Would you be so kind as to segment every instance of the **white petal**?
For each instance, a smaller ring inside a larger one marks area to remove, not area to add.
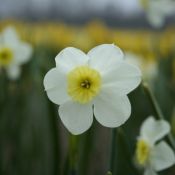
[[[153,144],[157,141],[162,138],[170,132],[170,126],[168,122],[164,120],[157,120],[157,121],[152,117],[150,117],[146,119],[143,123],[141,127],[141,137],[143,137],[147,139],[151,144]]]
[[[174,164],[175,164],[175,155],[172,149],[166,142],[162,141],[156,145],[153,149],[151,155],[151,159],[150,157],[152,167],[157,171],[160,171],[166,169],[170,167]]]
[[[16,32],[15,28],[11,27],[7,27],[2,33],[2,39],[4,44],[7,45],[12,46],[12,47],[16,46],[17,43],[18,45],[19,40],[18,36]]]
[[[170,14],[174,13],[175,7],[175,2],[171,0],[161,0],[157,1],[153,0],[154,1],[150,1],[150,9],[153,11],[160,13],[165,16]]]
[[[106,87],[111,87],[115,89],[118,93],[120,95],[125,95],[127,94],[133,90],[140,84],[141,80],[141,73],[140,69],[135,66],[134,66],[123,61],[117,69],[114,68],[116,67],[112,67],[107,73],[103,75],[103,86]]]
[[[103,44],[94,48],[88,52],[88,56],[90,57],[89,64],[89,65],[95,69],[97,69],[102,74],[103,74],[110,69],[111,69],[111,65],[112,67],[114,63],[116,65],[114,66],[120,65],[120,62],[123,61],[123,53],[120,48],[119,48],[113,44]]]
[[[83,105],[78,103],[72,102],[74,101],[70,101],[63,104],[59,107],[59,114],[62,121],[66,127],[72,134],[77,135],[82,133],[89,129],[92,124],[93,120],[93,117],[92,104]]]
[[[32,53],[32,49],[31,45],[27,44],[28,43],[21,42],[20,44],[16,45],[15,50],[14,48],[15,54],[15,60],[14,60],[16,64],[22,64],[27,62],[31,57]]]
[[[165,17],[162,13],[158,13],[155,11],[150,11],[146,14],[147,16],[147,18],[151,25],[156,28],[159,28],[163,26],[165,21]]]
[[[89,59],[87,55],[80,50],[72,47],[69,47],[64,49],[56,56],[55,61],[56,61],[56,65],[57,67],[65,72],[68,72],[78,66],[84,65],[88,64],[88,59]]]
[[[56,68],[53,68],[45,75],[44,80],[44,86],[47,93],[49,99],[53,102],[59,105],[69,100],[69,97],[67,93],[66,75],[64,74]]]
[[[158,27],[156,28],[162,27],[165,21],[166,13],[165,11],[166,7],[165,3],[164,2],[166,1],[162,0],[164,1],[159,0],[159,2],[155,1],[150,1],[149,3],[149,7],[147,11],[147,15],[146,13],[149,22],[150,22],[153,27]]]
[[[151,168],[149,167],[145,169],[144,174],[145,175],[159,175]]]
[[[14,80],[18,79],[21,73],[21,69],[20,66],[16,65],[12,65],[8,67],[7,70],[8,77],[12,80]]]
[[[123,124],[129,117],[131,113],[131,105],[127,96],[117,96],[111,92],[109,91],[105,91],[107,92],[101,92],[101,93],[94,101],[94,115],[98,122],[107,127],[117,127]]]

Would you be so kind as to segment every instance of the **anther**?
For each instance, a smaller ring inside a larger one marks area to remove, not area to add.
[[[90,82],[87,80],[86,80],[81,83],[81,87],[88,89],[90,88]]]

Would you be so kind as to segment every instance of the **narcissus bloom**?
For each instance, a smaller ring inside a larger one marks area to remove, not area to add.
[[[175,2],[172,0],[140,0],[141,4],[143,8],[146,13],[147,18],[150,23],[153,27],[162,27],[165,21],[165,18],[169,15],[173,14],[175,10]]]
[[[137,87],[141,80],[141,73],[138,68],[129,64],[124,60],[122,51],[116,46],[112,44],[104,44],[96,47],[89,51],[87,55],[80,50],[72,47],[65,48],[55,57],[56,64],[56,68],[51,69],[46,75],[44,79],[44,86],[49,99],[53,102],[59,105],[59,114],[62,121],[69,131],[74,134],[80,134],[87,130],[92,124],[94,115],[98,122],[107,127],[117,127],[123,124],[129,117],[131,113],[131,106],[127,96],[127,94]]]
[[[169,145],[164,141],[157,142],[170,132],[170,127],[169,123],[164,120],[157,120],[157,121],[152,117],[150,117],[144,121],[141,127],[140,134],[140,135],[137,142],[136,155],[136,160],[138,164],[139,165],[145,169],[144,174],[145,175],[154,175],[158,174],[156,172],[166,169],[175,164],[175,156],[173,151]]]
[[[27,43],[20,41],[16,32],[14,28],[10,27],[7,27],[0,35],[0,69],[5,69],[7,72],[9,78],[12,79],[17,79],[20,75],[21,71],[21,67],[20,66],[25,63],[29,60],[32,53],[32,47]]]

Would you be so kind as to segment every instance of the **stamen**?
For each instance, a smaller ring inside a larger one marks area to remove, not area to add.
[[[86,80],[81,83],[81,87],[88,89],[89,89],[91,84],[90,83],[88,80]]]

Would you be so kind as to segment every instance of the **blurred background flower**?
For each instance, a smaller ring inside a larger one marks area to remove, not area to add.
[[[0,71],[0,136],[1,140],[0,149],[0,174],[6,175],[26,175],[31,174],[35,175],[70,174],[73,166],[80,175],[93,174],[106,174],[108,170],[111,134],[110,130],[100,126],[97,122],[93,122],[92,128],[84,134],[79,136],[75,139],[71,139],[67,131],[61,123],[58,114],[57,107],[48,100],[43,87],[43,80],[44,76],[55,64],[55,56],[65,47],[72,46],[80,49],[86,52],[97,45],[105,43],[113,43],[119,46],[125,54],[125,59],[139,66],[143,74],[143,81],[148,83],[165,118],[173,126],[172,114],[175,103],[175,13],[173,9],[174,0],[160,0],[159,2],[155,0],[86,0],[88,1],[78,0],[0,0],[0,36],[6,28],[10,26],[14,28],[21,41],[27,43],[32,46],[33,52],[30,57],[30,61],[22,65],[22,69],[20,77],[15,81],[10,81],[7,75],[4,71]],[[135,139],[139,131],[142,121],[150,115],[154,115],[157,118],[155,107],[150,99],[150,96],[141,85],[129,95],[132,108],[132,114],[126,124],[120,128],[115,136],[115,140],[117,144],[116,150],[113,152],[114,162],[111,166],[114,175],[119,174],[125,175],[132,174],[139,175],[140,173],[133,164],[132,158],[135,152]],[[175,166],[162,172],[162,174],[175,175]],[[151,3],[156,4],[151,7]],[[20,54],[24,55],[23,50]]]
[[[32,46],[27,43],[20,41],[20,40],[14,28],[12,27],[8,27],[7,29],[6,27],[0,36],[0,68],[2,72],[4,68],[5,69],[9,78],[12,80],[18,79],[21,73],[21,65],[25,63],[31,58],[32,52]]]
[[[141,5],[146,13],[147,18],[150,23],[153,27],[157,27],[158,28],[163,26],[167,16],[168,16],[174,13],[175,11],[175,2],[172,0],[158,0],[160,1],[152,0],[140,0],[141,4]]]
[[[139,166],[144,169],[144,175],[155,175],[157,171],[161,171],[172,166],[175,162],[175,155],[173,151],[169,145],[164,141],[161,140],[158,144],[157,142],[170,132],[170,127],[169,123],[164,120],[157,120],[157,121],[151,116],[145,120],[141,126],[140,130],[140,134],[137,141],[136,154],[136,161]]]

